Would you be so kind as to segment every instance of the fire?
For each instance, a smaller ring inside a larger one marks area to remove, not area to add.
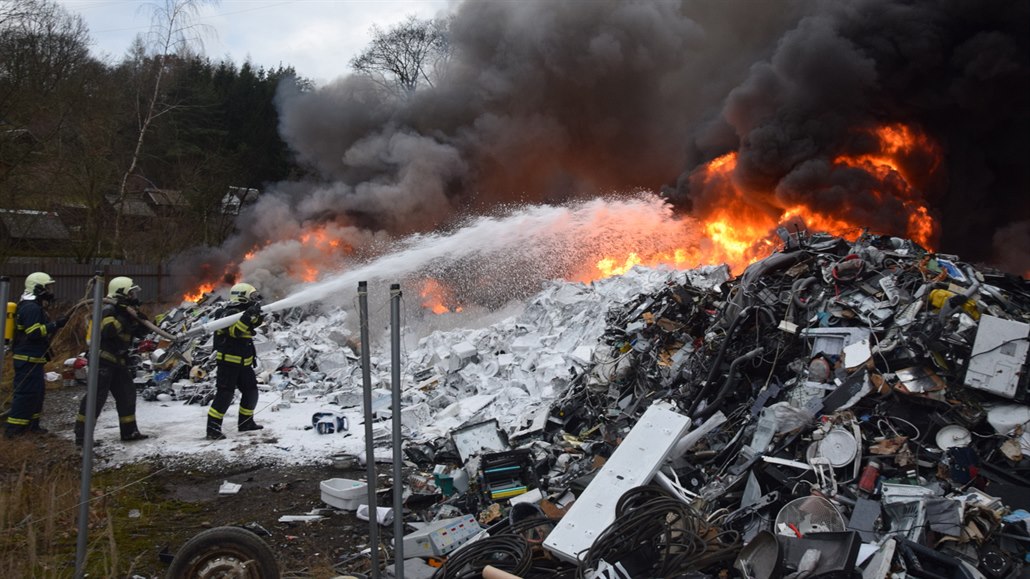
[[[855,240],[861,227],[857,224],[812,210],[802,205],[796,205],[785,210],[779,220],[779,224],[784,224],[796,219],[800,219],[805,224],[809,230],[826,232],[847,239]]]
[[[289,269],[290,275],[295,278],[306,283],[310,283],[317,280],[320,272],[317,266],[312,262],[305,260],[297,260]]]
[[[203,283],[192,291],[187,293],[183,297],[183,301],[195,302],[193,303],[200,301],[205,295],[214,291],[215,287],[213,283]]]
[[[830,214],[796,202],[789,204],[771,191],[750,191],[734,179],[738,158],[736,152],[731,152],[710,161],[691,176],[697,186],[710,193],[707,205],[694,208],[706,238],[697,248],[686,246],[669,254],[644,255],[631,251],[624,257],[606,255],[596,262],[596,271],[585,278],[596,279],[624,273],[635,265],[666,265],[681,268],[702,264],[725,263],[736,273],[772,252],[781,243],[775,232],[781,225],[792,232],[800,225],[803,230],[824,232],[848,239],[856,239],[863,226],[875,227],[876,223],[866,224],[848,219],[848,207],[841,207],[839,214]],[[900,124],[879,126],[864,135],[874,137],[875,151],[854,155],[840,155],[832,160],[833,167],[861,169],[885,186],[871,191],[878,204],[889,194],[906,210],[906,231],[882,231],[873,233],[902,234],[929,249],[939,234],[938,226],[915,183],[923,182],[938,168],[940,160],[938,148],[930,139],[912,127]],[[907,160],[921,160],[925,174],[916,175],[905,169]]]
[[[631,252],[624,262],[621,264],[616,263],[614,259],[610,258],[603,258],[597,264],[597,268],[602,274],[605,277],[624,274],[634,266],[640,264],[641,260],[637,253]]]
[[[326,227],[322,227],[302,233],[299,238],[302,244],[319,249],[325,252],[330,253],[345,247],[339,239],[332,236],[328,233]]]
[[[866,227],[876,234],[904,235],[930,250],[940,233],[921,188],[931,182],[941,162],[939,147],[915,127],[902,124],[886,124],[879,127],[854,130],[842,152],[831,158],[811,158],[822,171],[811,171],[811,180],[782,181],[776,190],[761,190],[739,174],[737,151],[725,154],[696,169],[690,176],[690,188],[703,194],[693,197],[693,216],[673,217],[675,223],[653,238],[654,242],[613,251],[611,247],[581,258],[567,275],[569,280],[587,282],[625,273],[635,266],[666,266],[682,269],[708,264],[727,264],[733,273],[740,273],[750,264],[769,255],[782,243],[777,230],[822,232],[852,240]],[[355,239],[351,225],[334,223],[306,224],[293,238],[267,242],[248,251],[239,263],[259,259],[268,251],[292,256],[279,272],[301,282],[316,282],[325,271],[339,267],[341,255],[354,254],[354,249],[346,240]],[[426,279],[420,291],[423,306],[436,314],[460,310],[451,291],[438,280]],[[614,215],[618,227],[636,227],[637,231],[650,231],[648,218]],[[186,296],[195,300],[218,285],[207,282]],[[873,213],[884,217],[880,222],[869,222]],[[853,191],[856,197],[849,197],[839,191]],[[238,271],[237,265],[230,265],[226,271]],[[809,187],[797,191],[790,187]]]
[[[441,314],[462,311],[462,307],[458,306],[449,307],[444,304],[452,304],[454,298],[449,291],[438,281],[428,277],[424,282],[419,294],[422,299],[422,306],[436,314]]]
[[[185,300],[194,301],[201,299],[204,293],[209,293],[224,284],[234,283],[238,278],[241,265],[259,258],[264,250],[281,249],[281,244],[291,244],[289,248],[297,257],[289,264],[285,266],[283,273],[298,281],[309,283],[317,280],[324,269],[338,264],[339,256],[352,254],[354,249],[341,239],[341,227],[334,224],[326,224],[307,229],[299,233],[295,238],[276,242],[269,241],[252,247],[239,260],[227,264],[217,281],[204,281],[184,296]]]
[[[836,165],[859,168],[885,183],[890,182],[907,212],[907,231],[893,233],[903,233],[924,247],[931,249],[939,233],[938,226],[930,214],[928,207],[913,183],[918,183],[920,175],[915,175],[905,169],[902,160],[912,156],[928,157],[931,161],[925,169],[926,174],[932,174],[939,167],[941,155],[937,147],[929,138],[910,127],[900,124],[880,126],[872,132],[877,137],[880,147],[880,151],[858,155],[842,155],[833,160]],[[881,191],[873,191],[877,195],[882,195]]]
[[[300,257],[296,261],[293,266],[288,269],[289,274],[296,279],[308,283],[316,281],[324,269],[337,264],[341,254],[348,255],[353,253],[353,247],[343,242],[337,234],[330,230],[331,225],[322,225],[312,229],[306,230],[299,235],[297,240],[300,244],[299,253]]]

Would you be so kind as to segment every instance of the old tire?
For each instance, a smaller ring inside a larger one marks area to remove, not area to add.
[[[265,542],[253,532],[239,527],[227,526],[206,530],[194,536],[183,545],[174,556],[166,577],[170,579],[213,579],[217,578],[248,579],[276,579],[280,577],[278,566],[273,553]]]

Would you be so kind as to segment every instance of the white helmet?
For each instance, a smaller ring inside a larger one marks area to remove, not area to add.
[[[135,285],[130,277],[119,276],[112,279],[109,283],[107,297],[110,298],[126,300],[138,300],[138,294],[140,290],[139,286]]]
[[[51,287],[55,282],[51,276],[43,272],[35,272],[26,276],[25,285],[25,293],[37,296],[52,296]]]
[[[234,285],[230,290],[230,303],[245,304],[262,300],[261,297],[257,292],[256,288],[250,284],[241,282]]]

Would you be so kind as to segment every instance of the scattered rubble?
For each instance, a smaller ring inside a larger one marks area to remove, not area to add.
[[[433,333],[406,354],[401,417],[405,439],[405,553],[435,568],[433,578],[478,577],[487,566],[521,577],[1017,577],[1030,559],[1030,372],[1030,285],[1020,278],[926,251],[908,240],[864,234],[854,243],[831,235],[783,232],[784,247],[732,278],[725,266],[683,271],[635,268],[620,283],[604,279],[589,285],[554,282],[526,304],[522,312],[487,328]],[[361,434],[341,413],[362,409],[359,347],[345,327],[346,312],[312,314],[298,309],[276,313],[258,347],[262,388],[282,393],[285,405],[295,396],[319,396],[331,407],[311,420],[316,432]],[[172,351],[169,343],[151,353],[151,370],[139,379],[145,398],[208,404],[214,392],[209,336]],[[373,356],[372,376],[375,443],[383,449],[390,443],[389,363]],[[328,505],[368,511],[364,482],[336,478],[322,483]],[[172,310],[159,323],[176,333],[211,317],[219,306],[217,301]],[[345,452],[363,457],[360,436],[351,436]],[[393,511],[380,506],[381,524]]]

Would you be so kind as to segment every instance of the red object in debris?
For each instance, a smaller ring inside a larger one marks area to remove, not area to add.
[[[858,254],[849,254],[832,267],[832,275],[835,280],[844,281],[851,281],[859,277],[864,269],[864,262]]]
[[[88,365],[87,359],[79,357],[74,360],[73,364],[73,368],[77,370],[84,368]]]
[[[870,460],[861,473],[858,486],[861,490],[872,495],[875,489],[877,480],[879,476],[881,465],[876,461]]]
[[[141,341],[137,348],[137,351],[143,353],[147,352],[151,352],[157,349],[157,344],[150,339]]]

